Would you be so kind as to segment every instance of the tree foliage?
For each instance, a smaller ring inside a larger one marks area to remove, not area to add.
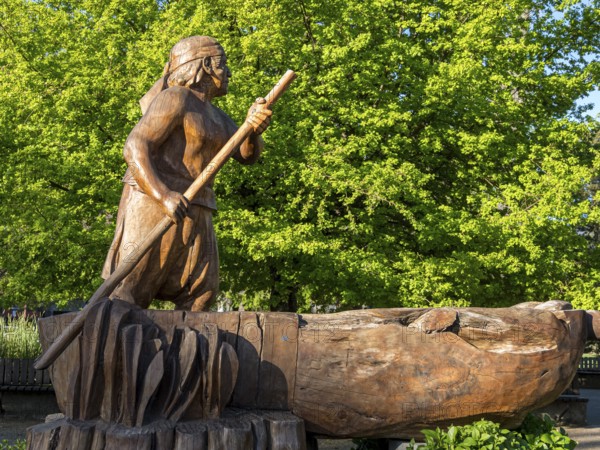
[[[60,301],[89,296],[100,281],[99,272],[112,236],[124,165],[120,154],[126,136],[140,116],[137,101],[160,75],[171,46],[182,37],[202,33],[218,38],[227,51],[233,76],[229,95],[217,103],[240,124],[254,97],[265,94],[288,67],[301,75],[275,109],[274,123],[265,134],[267,150],[257,166],[227,165],[217,177],[219,211],[216,217],[223,292],[248,307],[307,310],[311,305],[337,304],[342,307],[464,305],[501,306],[529,300],[565,299],[587,309],[599,306],[600,260],[598,252],[598,122],[573,102],[598,86],[600,25],[598,0],[582,1],[489,0],[474,3],[461,0],[360,1],[270,0],[199,0],[156,2],[151,0],[57,1],[3,0],[0,4],[0,144],[2,171],[0,228],[3,301]]]

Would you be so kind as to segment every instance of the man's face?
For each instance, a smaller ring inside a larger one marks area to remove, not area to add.
[[[226,55],[211,57],[211,63],[213,71],[212,77],[215,84],[217,88],[216,96],[222,96],[227,94],[228,90],[228,84],[231,73],[226,63],[227,61]]]

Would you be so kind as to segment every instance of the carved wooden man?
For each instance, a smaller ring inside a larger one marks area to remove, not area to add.
[[[137,250],[148,233],[167,214],[175,223],[141,260],[136,267],[113,292],[113,296],[146,308],[154,298],[175,302],[177,308],[196,311],[208,309],[218,292],[218,251],[212,220],[212,211],[217,209],[211,181],[191,203],[182,194],[238,128],[232,119],[211,103],[212,98],[227,94],[230,74],[223,48],[215,39],[204,36],[194,36],[182,40],[173,47],[164,75],[141,100],[143,116],[130,134],[125,144],[124,155],[129,167],[124,180],[124,187],[120,203],[114,240],[104,266],[103,277],[107,278],[128,255]],[[242,164],[252,164],[257,160],[263,147],[263,141],[260,135],[270,123],[271,111],[264,107],[265,99],[258,99],[249,111],[247,119],[255,130],[232,156]]]

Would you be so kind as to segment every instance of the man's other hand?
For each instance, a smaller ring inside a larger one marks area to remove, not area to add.
[[[178,192],[174,191],[170,191],[163,196],[162,203],[163,207],[166,213],[174,223],[180,223],[187,214],[187,210],[189,206],[189,202],[184,195]]]
[[[266,129],[269,125],[271,121],[272,111],[266,107],[266,100],[260,96],[250,108],[248,112],[246,120],[253,128],[254,133],[258,135],[262,134]]]

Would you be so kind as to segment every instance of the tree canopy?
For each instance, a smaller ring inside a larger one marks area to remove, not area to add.
[[[216,103],[240,124],[254,98],[265,93],[289,67],[300,76],[275,108],[273,123],[265,134],[266,151],[257,165],[245,167],[230,162],[216,177],[219,210],[215,219],[221,257],[222,292],[247,307],[306,311],[313,305],[335,304],[343,308],[370,306],[508,305],[524,301],[563,299],[588,310],[600,306],[599,122],[574,102],[599,86],[600,1],[486,0],[474,3],[462,0],[403,1],[315,0],[197,0],[157,2],[153,0],[61,1],[1,0],[0,5],[0,183],[1,303],[58,302],[89,297],[99,283],[102,264],[112,237],[124,169],[121,147],[141,114],[138,101],[160,75],[172,45],[185,36],[204,34],[218,38],[226,50],[233,75],[229,94]]]

